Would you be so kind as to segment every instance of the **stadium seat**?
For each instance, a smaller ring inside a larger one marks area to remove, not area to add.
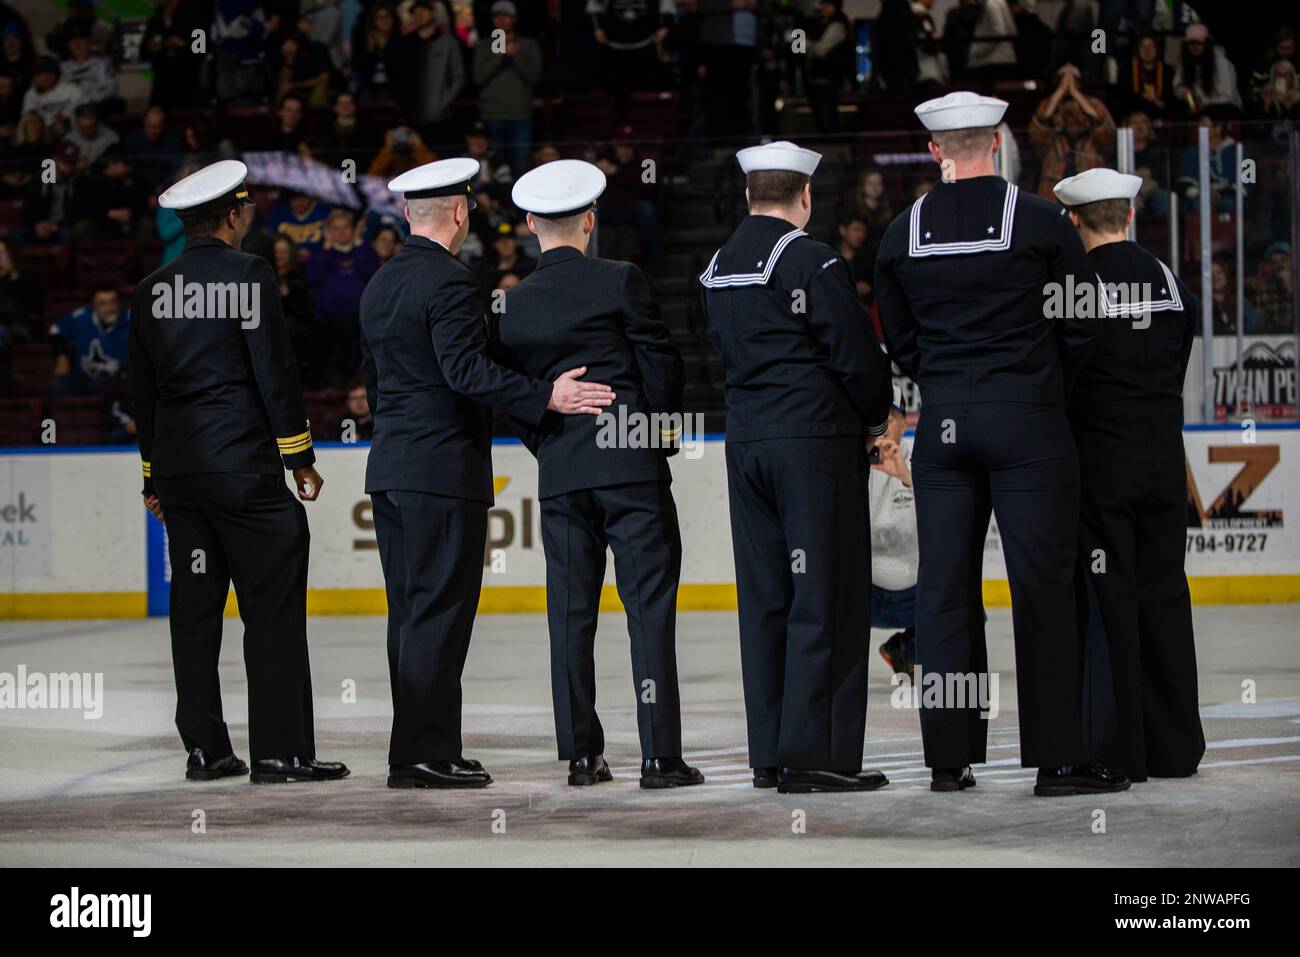
[[[119,240],[107,242],[79,242],[75,248],[75,274],[77,285],[83,288],[92,288],[101,283],[117,284],[125,277],[132,275],[136,269],[136,252],[134,244],[128,241]]]
[[[13,390],[16,397],[43,397],[48,394],[50,380],[53,363],[50,347],[44,343],[15,345],[12,350],[12,368]]]
[[[27,445],[35,443],[39,436],[41,418],[42,400],[34,398],[9,398],[0,400],[0,445]]]

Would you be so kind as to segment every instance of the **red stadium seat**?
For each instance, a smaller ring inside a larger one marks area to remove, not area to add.
[[[14,395],[20,396],[43,397],[48,394],[53,362],[50,347],[44,343],[16,345],[12,351],[12,372]]]
[[[102,429],[104,424],[104,400],[97,396],[79,396],[52,399],[50,403],[50,418],[54,420],[59,431],[59,442],[67,442],[66,430],[85,430]]]
[[[43,401],[38,398],[0,398],[0,444],[8,445],[29,444],[37,440],[40,427]]]
[[[119,240],[108,242],[81,242],[75,247],[77,285],[83,288],[91,288],[100,283],[117,284],[136,270],[136,251],[133,243]]]

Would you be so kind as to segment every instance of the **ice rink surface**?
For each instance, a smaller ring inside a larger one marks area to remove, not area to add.
[[[566,767],[555,759],[544,616],[480,616],[465,672],[465,754],[483,761],[496,780],[486,791],[390,791],[384,784],[390,707],[382,618],[317,617],[309,622],[320,758],[347,761],[354,774],[341,782],[266,787],[240,779],[196,785],[183,780],[184,755],[172,724],[174,701],[166,620],[0,622],[0,672],[103,672],[104,714],[94,721],[68,710],[0,710],[0,865],[125,866],[250,865],[959,865],[1136,866],[1300,865],[1300,605],[1197,607],[1196,613],[1202,710],[1209,749],[1197,777],[1139,785],[1106,798],[1033,798],[1033,773],[1019,768],[1010,611],[990,609],[990,668],[1001,673],[1000,714],[991,724],[989,764],[976,769],[978,788],[961,794],[930,793],[915,711],[892,708],[887,669],[874,650],[888,633],[872,633],[866,763],[886,771],[892,783],[882,791],[853,795],[784,795],[751,789],[747,765],[735,614],[683,613],[678,640],[686,756],[708,776],[704,786],[668,792],[641,792],[628,644],[622,615],[602,615],[597,651],[599,700],[615,782],[585,789],[565,786]],[[248,758],[240,622],[228,620],[222,670],[226,715],[238,755]],[[1246,681],[1253,682],[1257,701],[1242,703]],[[346,682],[355,682],[355,702],[344,701]]]

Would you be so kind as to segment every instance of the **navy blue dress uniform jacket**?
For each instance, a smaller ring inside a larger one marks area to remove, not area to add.
[[[577,490],[672,478],[665,457],[675,451],[681,419],[652,417],[680,415],[683,405],[684,363],[643,274],[634,264],[587,257],[573,247],[562,247],[542,253],[535,271],[507,294],[497,329],[503,359],[535,379],[550,381],[574,367],[587,366],[584,379],[610,385],[617,397],[602,416],[547,413],[538,429],[519,428],[521,436],[539,460],[539,498],[544,499]],[[620,442],[602,447],[600,431],[617,436],[612,426],[626,422],[630,427],[642,422],[637,448]]]
[[[891,223],[881,240],[876,265],[876,296],[882,328],[894,363],[921,388],[922,403],[1015,402],[1062,404],[1091,349],[1100,321],[1084,317],[1072,318],[1075,294],[1084,278],[1095,279],[1086,251],[1063,207],[1021,191],[994,175],[941,182]],[[1060,283],[1066,316],[1053,317],[1046,305],[1051,283]],[[960,255],[1003,252],[1011,255]]]
[[[361,344],[368,399],[375,419],[375,432],[367,466],[366,493],[400,490],[429,493],[492,504],[491,406],[529,424],[540,425],[551,396],[552,384],[523,376],[489,360],[491,329],[475,274],[438,243],[414,234],[371,280],[361,299]]]
[[[727,438],[730,443],[775,438],[880,435],[885,430],[892,393],[888,362],[878,344],[847,264],[836,252],[781,218],[752,214],[743,220],[726,244],[719,249],[700,278],[711,339],[726,368]]]
[[[1165,264],[1133,242],[1123,241],[1096,246],[1088,255],[1104,290],[1115,285],[1132,292],[1126,301],[1111,292],[1105,299],[1106,312],[1093,354],[1079,374],[1069,413],[1083,462],[1101,459],[1130,462],[1183,461],[1183,386],[1199,313],[1195,298]]]
[[[217,237],[191,238],[182,254],[141,281],[133,295],[130,337],[130,379],[147,495],[152,492],[151,477],[179,477],[207,473],[282,474],[282,470],[310,466],[315,459],[301,393],[296,360],[285,325],[276,275],[267,260],[237,251]]]

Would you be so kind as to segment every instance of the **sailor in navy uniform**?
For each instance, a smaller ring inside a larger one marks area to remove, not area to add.
[[[811,213],[810,179],[821,155],[784,141],[742,150],[736,155],[747,180],[748,215],[700,276],[711,341],[723,359],[728,409],[726,455],[750,761],[756,785],[788,792],[872,790],[888,783],[880,771],[862,771],[867,682],[865,636],[870,622],[870,542],[866,496],[868,447],[886,429],[892,391],[888,364],[858,297],[848,265],[832,250],[803,232]]]
[[[1186,488],[1182,391],[1198,313],[1195,300],[1167,265],[1125,237],[1142,178],[1099,167],[1061,181],[1053,190],[1078,229],[1100,283],[1103,318],[1098,344],[1079,374],[1069,409],[1081,460],[1080,558],[1090,595],[1078,597],[1092,624],[1090,636],[1105,634],[1104,656],[1091,649],[1088,661],[1109,659],[1109,673],[1090,672],[1090,716],[1095,757],[1141,782],[1149,776],[1178,777],[1194,773],[1206,747],[1199,715],[1196,661],[1190,595],[1185,574]],[[1114,713],[1114,723],[1095,719],[1108,712]]]
[[[1054,283],[1073,293],[1094,280],[1083,245],[1062,209],[997,177],[994,163],[1006,101],[962,92],[922,103],[915,111],[932,135],[929,150],[943,172],[941,182],[891,223],[882,239],[876,267],[876,295],[882,326],[892,359],[920,387],[922,406],[912,458],[920,546],[915,647],[923,702],[925,674],[941,679],[945,688],[978,688],[987,672],[981,585],[982,555],[991,512],[997,516],[1011,590],[1022,766],[1040,768],[1034,793],[1047,796],[1128,788],[1126,778],[1090,761],[1078,709],[1081,691],[1074,579],[1079,497],[1078,460],[1065,411],[1070,388],[1097,335],[1097,319],[1056,317],[1046,304]],[[934,790],[957,791],[975,784],[969,765],[986,760],[987,723],[974,693],[920,710],[925,756]]]
[[[648,282],[635,265],[585,255],[606,176],[597,166],[577,160],[557,160],[526,173],[513,186],[512,197],[543,249],[534,272],[508,293],[498,326],[503,357],[527,374],[545,381],[578,364],[617,392],[617,400],[599,416],[564,417],[549,412],[538,428],[521,427],[521,435],[538,460],[542,540],[545,552],[552,689],[559,757],[569,761],[569,785],[588,785],[612,779],[604,753],[604,732],[596,710],[594,643],[608,546],[614,554],[617,588],[627,613],[642,763],[640,786],[666,788],[702,783],[704,775],[684,763],[675,646],[676,604],[682,549],[667,457],[677,450],[682,424],[684,363],[659,312]]]
[[[146,506],[166,524],[172,573],[170,623],[177,698],[176,724],[188,753],[187,779],[204,780],[249,773],[249,767],[234,755],[222,710],[218,670],[224,611],[232,581],[245,629],[243,642],[248,683],[249,745],[254,783],[336,779],[349,774],[344,764],[316,761],[306,627],[306,599],[309,535],[305,511],[285,484],[284,470],[292,470],[301,500],[314,501],[322,489],[274,271],[264,259],[238,251],[253,219],[244,163],[226,159],[182,179],[159,197],[159,206],[177,211],[188,235],[184,253],[139,282],[134,294],[129,346],[130,382],[143,469]]]
[[[540,425],[547,411],[596,414],[614,398],[609,387],[577,380],[585,370],[568,370],[551,383],[518,374],[489,359],[489,325],[475,273],[455,258],[468,232],[477,160],[461,158],[432,162],[406,172],[388,184],[391,191],[404,193],[411,232],[402,249],[381,267],[362,295],[360,319],[363,369],[375,426],[366,475],[388,600],[388,650],[394,717],[390,741],[388,786],[398,788],[477,788],[492,782],[480,763],[461,756],[461,678],[481,589],[489,508],[493,503],[490,418],[493,405],[523,422]]]

